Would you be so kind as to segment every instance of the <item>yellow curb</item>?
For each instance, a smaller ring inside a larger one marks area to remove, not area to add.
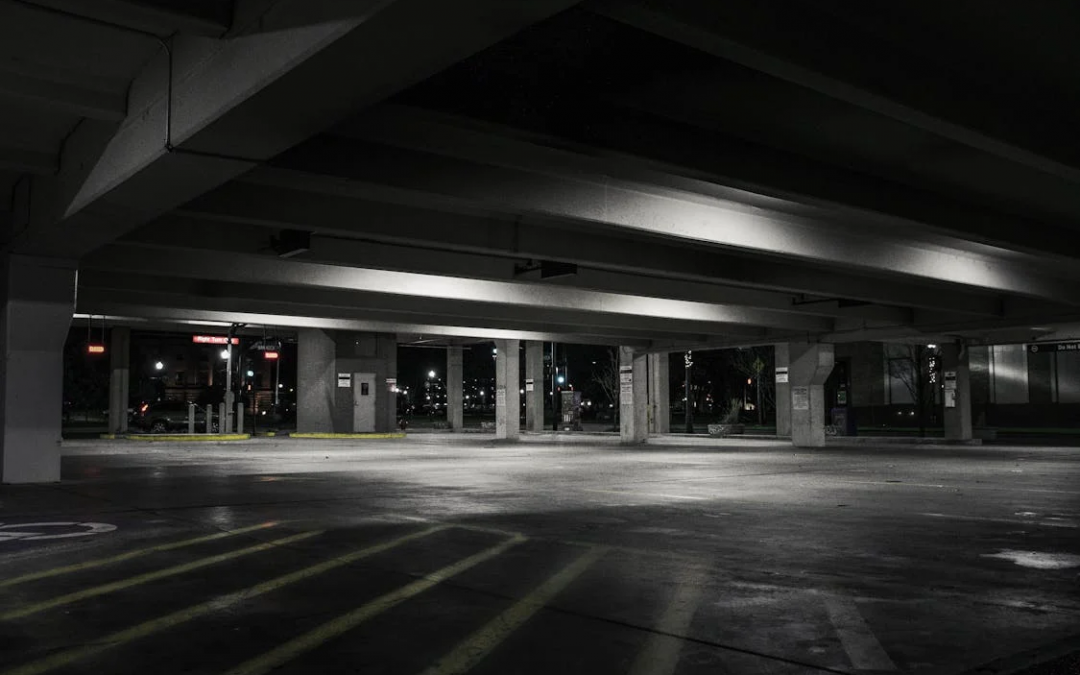
[[[314,432],[312,433],[294,433],[290,434],[290,438],[313,439],[397,439],[406,437],[406,433],[322,433]]]
[[[251,434],[182,434],[171,435],[163,434],[131,434],[127,435],[115,434],[101,434],[100,438],[106,440],[131,440],[177,442],[202,442],[250,440]]]

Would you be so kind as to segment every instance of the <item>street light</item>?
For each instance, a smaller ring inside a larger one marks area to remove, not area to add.
[[[159,371],[163,370],[164,368],[164,363],[158,360],[155,364],[155,369]]]
[[[228,360],[230,356],[229,350],[227,349],[223,349],[220,354],[220,358],[223,360]]]
[[[434,370],[430,370],[432,371],[429,371],[428,376],[429,378],[433,379],[436,377],[436,373]]]
[[[564,384],[565,380],[564,376],[562,375],[558,375],[557,378],[557,383],[560,384]]]

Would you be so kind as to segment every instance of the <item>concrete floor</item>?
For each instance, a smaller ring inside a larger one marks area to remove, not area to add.
[[[628,450],[606,437],[527,437],[517,444],[499,444],[487,436],[426,434],[395,441],[308,441],[272,439],[222,445],[66,441],[62,484],[0,488],[0,673],[459,673],[722,673],[1011,672],[1080,648],[1080,450],[1048,447],[846,447],[810,452],[769,441],[669,438]]]

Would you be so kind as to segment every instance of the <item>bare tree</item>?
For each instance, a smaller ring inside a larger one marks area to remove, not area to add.
[[[774,356],[771,348],[759,347],[736,349],[733,354],[732,363],[737,371],[753,380],[756,384],[756,407],[758,414],[758,424],[764,424],[765,411],[766,407],[775,408],[775,382],[771,374],[774,368]]]
[[[927,407],[932,398],[933,376],[931,365],[931,358],[937,355],[935,350],[927,346],[916,344],[905,344],[903,345],[890,345],[887,353],[889,357],[887,362],[890,376],[902,383],[909,394],[915,406],[920,437],[925,436],[927,423]]]
[[[618,421],[619,413],[619,393],[620,389],[619,374],[619,362],[617,350],[609,349],[606,359],[592,379],[594,383],[614,406],[614,419]]]

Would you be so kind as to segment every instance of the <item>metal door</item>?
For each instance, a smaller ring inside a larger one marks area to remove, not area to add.
[[[374,373],[355,373],[353,379],[354,410],[353,427],[353,433],[374,432],[376,419],[375,386],[376,379]]]

